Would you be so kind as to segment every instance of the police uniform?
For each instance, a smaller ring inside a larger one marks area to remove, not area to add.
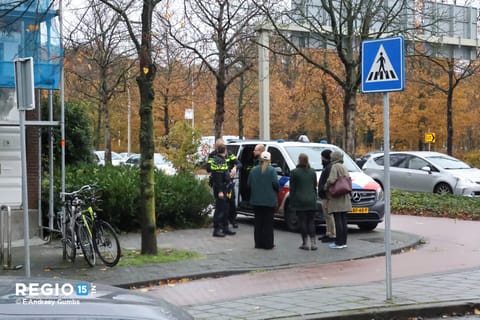
[[[223,237],[226,235],[233,235],[236,233],[228,229],[228,212],[229,214],[228,195],[229,189],[232,182],[230,176],[229,166],[224,156],[223,156],[221,152],[215,155],[211,158],[209,158],[209,169],[211,173],[212,188],[215,199],[215,208],[213,221],[214,223],[214,227],[213,236],[218,237]],[[223,197],[220,197],[219,193],[223,193]]]
[[[228,222],[235,228],[239,227],[236,221],[237,214],[236,210],[235,197],[235,193],[234,189],[235,185],[235,181],[230,178],[230,182],[227,187],[227,200],[226,198],[227,206],[227,224]],[[225,161],[228,167],[228,174],[235,166],[238,173],[242,167],[241,163],[237,158],[235,154],[229,154],[228,152],[226,158],[225,156]],[[211,172],[211,167],[214,160],[218,153],[215,149],[209,155],[207,163],[207,172]],[[212,185],[212,177],[211,175],[209,181],[211,187]]]

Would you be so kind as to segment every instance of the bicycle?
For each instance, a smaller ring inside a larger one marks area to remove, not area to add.
[[[96,261],[95,251],[93,242],[83,218],[82,207],[85,203],[81,198],[81,193],[90,188],[88,185],[70,193],[64,192],[60,194],[62,198],[63,215],[62,232],[62,241],[63,255],[73,263],[75,260],[77,248],[81,248],[85,259],[89,265],[93,267],[95,265]]]
[[[115,266],[119,261],[121,254],[121,249],[119,241],[115,231],[111,225],[106,221],[98,217],[95,209],[98,200],[96,188],[90,187],[90,195],[86,196],[84,200],[88,204],[85,209],[82,210],[82,218],[85,225],[93,242],[94,249],[95,251],[106,266],[111,267]]]

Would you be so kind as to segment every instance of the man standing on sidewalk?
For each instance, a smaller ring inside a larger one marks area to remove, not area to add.
[[[321,156],[323,169],[320,176],[318,184],[318,194],[321,201],[323,215],[326,223],[326,232],[324,236],[318,238],[324,243],[331,243],[335,241],[336,234],[335,231],[335,223],[334,219],[333,214],[329,214],[327,208],[327,197],[325,189],[324,191],[325,184],[330,173],[331,163],[331,155],[332,151],[328,149],[322,151]]]

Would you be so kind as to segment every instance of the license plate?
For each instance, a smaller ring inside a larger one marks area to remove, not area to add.
[[[359,207],[356,207],[352,208],[352,209],[351,213],[356,214],[368,214],[369,210],[368,208]]]

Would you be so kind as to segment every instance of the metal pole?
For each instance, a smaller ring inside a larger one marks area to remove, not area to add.
[[[49,221],[49,230],[53,230],[54,228],[53,224],[54,220],[54,165],[53,161],[54,157],[54,145],[53,128],[49,127],[49,175],[49,209],[48,213]],[[49,121],[53,121],[53,94],[52,90],[49,90],[48,93],[49,117]]]
[[[2,206],[0,209],[0,262],[3,266],[4,256],[4,212],[5,206]]]
[[[194,118],[195,114],[194,107],[194,86],[193,73],[192,75],[192,79],[191,83],[192,87],[192,96],[191,100],[192,114],[192,128],[194,128]]]
[[[38,227],[40,238],[42,239],[44,238],[44,234],[42,216],[42,203],[41,199],[42,191],[42,128],[38,127],[37,131],[38,137],[38,156],[37,160],[38,172],[38,181],[37,185],[38,189],[38,198],[37,202],[38,212]],[[36,101],[41,101],[40,96],[40,90],[37,90],[37,96]],[[38,121],[41,121],[41,107],[38,113],[37,112],[38,118],[37,116]],[[41,103],[38,105],[41,106]]]
[[[22,174],[22,201],[24,220],[24,239],[25,261],[25,276],[30,279],[30,259],[29,236],[29,217],[28,194],[27,164],[26,153],[26,143],[25,120],[25,110],[19,109],[20,121],[20,136],[21,152]]]
[[[127,150],[129,156],[131,152],[131,105],[130,86],[130,79],[128,79],[127,88],[127,96],[128,100],[127,111]]]
[[[389,121],[389,92],[384,93],[384,176],[385,176],[384,180],[385,208],[385,235],[386,269],[386,297],[389,302],[392,298],[392,286],[391,263],[391,242],[390,209],[390,160],[389,155],[390,151]]]
[[[1,246],[0,261],[3,268],[11,269],[12,260],[11,245],[12,236],[11,215],[11,210],[9,206],[3,205],[0,208],[0,236]],[[4,214],[6,210],[7,214],[7,224],[6,229],[7,251],[5,255],[4,240],[5,242],[5,227],[4,222],[5,224]],[[6,266],[4,263],[6,259]]]
[[[261,29],[257,32],[259,32],[259,43],[258,47],[259,67],[259,116],[260,120],[259,129],[259,138],[269,140],[270,138],[270,115],[269,82],[269,54],[268,50],[269,38],[268,30]]]
[[[64,108],[65,108],[64,85],[64,69],[62,65],[61,74],[60,85],[61,107],[61,117],[60,121],[61,139],[61,189],[62,195],[65,191],[65,113]],[[63,38],[63,1],[59,0],[59,13],[60,35],[61,42]],[[63,44],[61,46],[63,49]]]

